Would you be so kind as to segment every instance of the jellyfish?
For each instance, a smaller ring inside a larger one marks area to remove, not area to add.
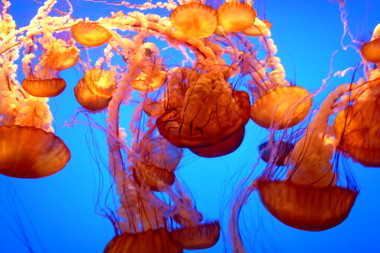
[[[15,62],[19,56],[19,51],[23,45],[27,47],[32,39],[29,36],[25,41],[25,45],[20,43],[16,43],[16,38],[11,39],[10,43],[17,45],[1,53],[1,69],[0,74],[2,82],[0,88],[0,144],[1,148],[0,157],[0,173],[7,176],[21,178],[39,178],[49,176],[59,171],[64,168],[70,159],[70,151],[63,141],[53,133],[52,122],[53,119],[46,98],[39,98],[30,95],[23,90],[14,73],[17,69]],[[1,17],[9,21],[3,25],[8,25],[8,28],[1,31],[1,37],[5,37],[10,34],[14,33],[16,28],[15,23],[12,18],[7,12],[8,4]],[[30,54],[25,54],[22,61],[28,63],[33,56]],[[29,64],[22,65],[28,69]],[[47,13],[41,13],[42,16]],[[38,20],[38,16],[34,18]]]
[[[249,118],[249,100],[247,92],[232,90],[231,86],[225,79],[222,73],[218,72],[212,72],[200,75],[192,71],[177,69],[172,75],[168,83],[169,91],[167,105],[165,109],[165,114],[157,119],[156,124],[162,136],[163,136],[176,146],[188,148],[197,154],[208,157],[212,157],[224,155],[233,152],[240,144],[244,136],[244,131],[243,129]],[[179,82],[184,77],[189,83],[184,85]],[[221,143],[229,143],[230,147]]]
[[[217,26],[217,13],[215,9],[210,6],[200,3],[193,2],[195,3],[191,3],[180,5],[173,10],[170,15],[170,20],[173,26],[181,37],[192,38],[204,38],[212,35]]]
[[[255,101],[251,108],[251,119],[259,125],[265,128],[271,128],[282,129],[293,126],[301,122],[307,115],[312,105],[312,99],[307,90],[299,86],[285,86],[283,87],[278,87],[263,96]]]
[[[72,35],[77,42],[82,45],[88,47],[96,47],[101,45],[105,43],[111,38],[111,34],[107,29],[100,25],[94,22],[92,22],[80,21],[71,27],[71,29]]]
[[[380,31],[380,25],[378,25],[375,29],[373,33],[372,39],[370,41],[363,44],[360,49],[362,57],[367,61],[369,61],[375,63],[379,63],[380,61],[380,34],[379,29]]]
[[[353,160],[358,162],[365,166],[374,167],[380,167],[380,160],[379,156],[380,148],[379,144],[380,136],[378,119],[380,118],[379,110],[380,103],[379,97],[380,93],[379,84],[379,74],[374,70],[370,80],[363,85],[365,89],[360,90],[357,95],[353,94],[349,99],[353,101],[352,105],[348,105],[345,109],[339,112],[334,122],[334,128],[336,136],[340,138],[339,149],[343,152],[347,153]]]
[[[252,79],[248,81],[248,87],[251,92],[253,102],[251,107],[250,118],[257,124],[262,127],[269,129],[276,129],[278,130],[294,126],[301,122],[308,114],[312,105],[312,96],[306,89],[300,86],[296,86],[290,83],[286,79],[285,70],[281,63],[280,58],[276,56],[277,48],[274,42],[270,37],[271,35],[264,22],[257,18],[255,22],[260,26],[261,35],[258,40],[263,46],[265,50],[265,57],[261,61],[258,57],[258,52],[251,46],[246,46],[247,53],[242,54],[239,68],[242,73],[249,75]],[[250,43],[245,38],[241,38],[241,44],[246,44]]]
[[[70,151],[62,140],[62,139],[50,132],[47,132],[41,129],[33,127],[16,125],[10,126],[2,125],[0,128],[0,147],[2,151],[0,154],[0,173],[7,176],[19,178],[40,178],[52,175],[65,167],[71,156]]]
[[[140,62],[143,68],[140,69],[140,72],[135,79],[131,84],[132,87],[137,90],[143,92],[150,92],[155,90],[161,87],[165,83],[166,79],[166,72],[164,69],[158,48],[152,43],[148,42],[142,45],[138,50],[138,53],[134,57],[134,61]]]
[[[24,56],[22,61],[25,78],[22,82],[22,87],[31,95],[37,97],[52,97],[57,96],[62,93],[66,86],[66,81],[58,76],[59,72],[75,65],[79,58],[79,50],[75,46],[73,40],[66,40],[59,39],[55,36],[53,34],[58,25],[57,23],[61,22],[61,24],[67,22],[67,17],[63,16],[52,20],[44,19],[36,19],[31,21],[31,24],[35,23],[36,27],[42,28],[38,32],[31,29],[27,32],[27,37],[24,41]],[[38,62],[36,63],[38,53],[37,46],[42,46],[42,52],[38,58]]]
[[[80,105],[86,109],[90,111],[95,112],[105,109],[108,105],[112,97],[113,93],[116,88],[116,83],[115,76],[116,74],[114,69],[107,70],[100,68],[92,68],[86,71],[84,77],[80,79],[74,89],[74,93],[77,100]],[[103,61],[103,58],[98,60]]]
[[[238,32],[246,30],[254,24],[256,16],[256,12],[253,7],[245,3],[242,3],[238,1],[231,1],[225,3],[219,7],[217,12],[218,22],[225,30],[232,32]]]
[[[141,143],[137,146],[133,171],[134,180],[141,186],[147,186],[150,190],[157,191],[164,191],[174,183],[175,179],[174,171],[177,167],[182,157],[182,149],[176,147],[171,144],[165,139],[161,137],[156,137],[154,138],[150,135],[145,135],[143,139],[138,143]]]
[[[266,162],[273,162],[275,165],[279,166],[283,166],[286,164],[285,162],[295,146],[292,143],[284,141],[279,141],[279,143],[272,144],[272,146],[270,142],[265,142],[259,145],[259,151],[261,159]],[[274,147],[278,149],[275,150],[271,149]],[[273,161],[270,160],[274,158],[275,160]]]
[[[309,231],[320,231],[328,229],[338,225],[346,219],[349,214],[351,209],[355,202],[358,192],[353,179],[348,175],[338,174],[338,170],[332,162],[333,155],[337,150],[338,143],[334,135],[333,127],[328,122],[330,115],[332,115],[338,99],[347,92],[347,86],[342,85],[329,95],[323,102],[319,111],[314,117],[306,129],[304,135],[296,144],[288,159],[290,166],[284,179],[282,174],[276,176],[276,172],[269,168],[257,181],[257,189],[264,205],[271,214],[286,225],[296,228]]]

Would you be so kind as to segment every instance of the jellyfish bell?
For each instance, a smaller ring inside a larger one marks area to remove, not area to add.
[[[173,26],[180,36],[188,38],[204,38],[208,37],[212,35],[217,26],[217,14],[215,9],[210,6],[200,3],[193,2],[195,3],[191,3],[180,5],[174,9],[171,13],[169,18]]]
[[[338,225],[344,221],[348,216],[355,201],[358,194],[358,191],[338,186],[318,187],[307,185],[298,185],[289,180],[282,181],[278,180],[274,181],[261,178],[257,182],[258,192],[263,203],[267,210],[276,218],[283,223],[294,228],[309,231],[321,231],[329,229]]]
[[[87,83],[89,88],[91,92],[100,97],[108,98],[112,96],[113,93],[116,88],[115,72],[113,69],[109,70],[106,70],[98,68],[93,68],[88,70],[87,70],[84,77],[85,82]]]
[[[70,45],[62,39],[56,39],[44,45],[45,51],[40,57],[40,61],[42,66],[59,71],[61,71],[72,67],[78,62],[79,58],[79,49],[74,45]]]
[[[230,32],[239,32],[243,31],[247,29],[253,25],[256,17],[256,11],[249,5],[245,3],[242,3],[238,1],[230,1],[232,2],[227,2],[222,5],[218,8],[217,14],[218,22],[224,29]]]
[[[280,172],[274,173],[269,171],[263,174],[257,181],[257,188],[262,202],[266,209],[276,218],[283,223],[294,228],[309,231],[321,231],[329,229],[338,225],[344,221],[348,216],[355,202],[358,192],[356,188],[347,175],[339,175],[331,168],[331,164],[325,164],[321,161],[326,160],[322,157],[330,151],[325,152],[321,149],[331,149],[326,145],[322,145],[318,148],[310,153],[312,142],[307,148],[303,138],[296,145],[290,157],[289,162],[292,166],[288,170],[286,178],[279,176]],[[348,186],[338,185],[338,177],[345,177]]]
[[[361,54],[363,58],[367,61],[369,61],[375,63],[380,63],[380,38],[377,39],[373,40],[372,40],[363,44],[360,49]]]
[[[115,237],[109,242],[104,250],[104,253],[118,253],[122,252],[135,253],[153,253],[151,252],[160,253],[179,253],[183,252],[179,245],[174,242],[171,237],[170,232],[163,228],[157,229],[151,229],[147,231],[143,232],[135,233],[124,233],[120,235]]]
[[[101,45],[107,42],[111,38],[111,34],[107,29],[100,25],[94,22],[89,22],[81,21],[72,26],[71,30],[73,38],[80,44],[87,47],[96,47]]]
[[[340,140],[339,145],[339,149],[347,154],[355,161],[365,166],[372,167],[380,167],[380,123],[378,119],[380,118],[380,89],[378,85],[380,81],[380,78],[370,81],[374,87],[369,89],[360,95],[360,97],[354,101],[352,105],[348,105],[345,109],[339,112],[334,121],[334,128],[335,134]]]
[[[181,248],[189,250],[204,249],[209,248],[213,246],[218,242],[220,234],[220,229],[219,222],[213,222],[211,223],[199,224],[195,226],[192,226],[175,229],[171,232],[171,236],[174,242],[176,242]]]
[[[274,89],[255,101],[251,108],[251,119],[257,124],[265,128],[269,128],[282,129],[293,126],[299,123],[307,116],[312,105],[312,98],[307,90],[299,86],[279,86]]]
[[[113,72],[95,68],[87,71],[84,78],[80,79],[77,85],[75,86],[74,91],[75,96],[79,104],[88,110],[94,112],[102,110],[106,108],[112,98],[112,94],[116,87],[116,81]]]
[[[0,126],[0,151],[0,173],[7,176],[19,178],[40,178],[52,175],[65,167],[71,156],[69,149],[61,139],[53,134],[34,127],[20,126],[16,125],[12,126]]]
[[[265,142],[259,145],[259,151],[261,159],[267,163],[271,162],[276,165],[278,166],[282,166],[286,165],[286,160],[295,146],[292,143],[283,141],[279,141],[277,142],[272,143],[268,142]]]
[[[380,24],[378,24],[375,28],[373,32],[371,40],[365,43],[363,43],[360,49],[360,52],[364,60],[377,64],[378,63],[380,63]]]
[[[193,149],[210,147],[228,139],[243,128],[249,119],[249,112],[250,106],[249,97],[246,92],[233,90],[221,72],[213,71],[190,80],[187,87],[171,87],[172,81],[169,80],[167,90],[173,90],[166,103],[165,114],[157,119],[156,125],[161,135],[177,147],[183,147]],[[242,140],[234,141],[237,143]]]
[[[269,36],[270,34],[270,30],[272,27],[272,23],[266,20],[261,20],[256,17],[254,24],[246,29],[242,31],[245,35],[253,37],[264,36]]]
[[[22,85],[23,89],[31,95],[37,97],[53,97],[57,96],[63,92],[66,87],[66,83],[64,79],[60,78],[46,79],[31,79],[27,78],[22,81]]]
[[[164,191],[174,183],[175,179],[175,174],[172,172],[164,168],[160,168],[156,166],[137,161],[133,168],[133,175],[134,179],[138,185],[147,187],[153,191]]]
[[[136,62],[139,66],[139,73],[131,83],[130,85],[136,90],[143,92],[152,92],[156,90],[162,86],[166,81],[167,74],[163,67],[162,60],[160,56],[160,52],[156,45],[150,42],[146,42],[141,45],[137,50],[136,54],[133,58],[133,62]]]
[[[162,71],[152,71],[151,73],[147,74],[143,72],[139,73],[137,77],[135,79],[131,84],[132,87],[138,91],[145,92],[149,91],[153,91],[159,88],[165,83],[166,79],[166,72],[161,70]]]
[[[354,181],[347,168],[340,168],[335,159],[338,153],[339,141],[335,136],[333,127],[330,123],[330,116],[335,114],[334,108],[336,108],[341,97],[346,92],[345,85],[338,87],[326,97],[319,109],[304,132],[302,138],[297,141],[288,159],[287,172],[284,176],[283,170],[277,170],[273,167],[269,166],[264,174],[257,180],[257,187],[263,204],[272,215],[285,224],[299,229],[311,231],[319,231],[328,229],[338,225],[347,218],[356,199],[358,192]]]

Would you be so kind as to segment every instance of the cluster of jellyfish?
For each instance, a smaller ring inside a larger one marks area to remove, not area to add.
[[[268,131],[268,140],[259,146],[260,159],[267,163],[260,176],[252,175],[244,178],[245,189],[238,189],[230,204],[231,208],[227,237],[235,252],[245,252],[239,229],[239,213],[253,191],[257,191],[264,206],[278,220],[291,227],[308,231],[323,231],[339,225],[347,218],[358,194],[358,188],[352,175],[336,163],[338,155],[369,167],[380,167],[380,70],[380,25],[375,29],[371,40],[357,47],[362,59],[363,76],[356,81],[338,86],[312,111],[313,99],[324,87],[312,93],[287,81],[275,44],[271,36],[271,23],[258,17],[252,1],[227,0],[222,2],[182,0],[138,5],[121,2],[116,4],[137,10],[126,14],[120,11],[94,21],[72,17],[72,5],[67,12],[55,10],[56,0],[46,0],[28,26],[19,28],[9,13],[10,1],[2,0],[0,42],[0,173],[10,177],[35,179],[49,176],[63,169],[70,160],[71,154],[64,141],[54,134],[52,114],[48,104],[49,98],[59,96],[66,87],[66,81],[60,77],[60,71],[80,65],[84,73],[74,89],[75,99],[89,115],[106,114],[105,132],[108,149],[108,169],[114,180],[120,205],[109,217],[115,229],[115,236],[105,247],[104,252],[172,253],[212,247],[219,239],[222,227],[217,220],[205,221],[196,207],[195,202],[176,178],[176,170],[186,148],[199,157],[211,158],[228,155],[238,149],[244,138],[246,125],[250,120]],[[146,41],[151,37],[160,38],[183,55],[188,65],[167,67],[156,44]],[[120,125],[120,108],[137,102],[127,133]],[[103,53],[92,67],[83,56],[82,51],[89,55],[94,51]],[[170,10],[169,18],[145,12],[158,7]],[[18,80],[17,68],[22,68],[24,79]],[[245,77],[246,83],[230,81]],[[165,193],[168,198],[160,198],[156,193]],[[126,135],[131,135],[131,142],[126,142]],[[193,58],[185,50],[191,51]]]

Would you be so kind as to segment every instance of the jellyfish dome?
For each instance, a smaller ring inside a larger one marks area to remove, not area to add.
[[[172,78],[168,85],[173,85],[173,88],[168,88],[173,91],[169,96],[169,105],[173,108],[167,108],[165,114],[158,118],[156,124],[160,134],[171,142],[175,146],[195,149],[195,153],[204,153],[206,157],[214,155],[222,155],[234,151],[240,144],[244,135],[242,131],[249,118],[249,112],[250,104],[248,94],[243,91],[234,91],[221,72],[210,72],[210,73],[202,74],[195,80],[190,80],[190,85],[181,89],[179,86],[177,78]],[[211,149],[213,146],[225,141],[231,145],[231,150],[226,150],[221,144],[222,149]],[[205,150],[201,150],[197,151],[198,148],[210,148],[210,154]]]
[[[217,26],[217,11],[210,6],[200,3],[193,2],[195,3],[184,4],[177,7],[171,12],[170,16],[170,20],[173,26],[180,35],[181,36],[191,38],[204,38],[212,35]]]

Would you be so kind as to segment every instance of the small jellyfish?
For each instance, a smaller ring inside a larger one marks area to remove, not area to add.
[[[204,38],[208,37],[212,35],[217,26],[217,15],[216,10],[209,6],[204,4],[198,3],[190,3],[188,4],[184,4],[177,7],[175,9],[170,15],[170,20],[173,26],[179,34],[181,36],[188,38]]]
[[[286,160],[290,154],[294,147],[295,146],[291,143],[283,141],[278,141],[280,142],[275,142],[272,146],[270,142],[265,142],[259,145],[259,151],[261,159],[266,162],[271,162],[276,165],[279,166],[283,166],[286,164]],[[273,161],[270,160],[273,159]]]
[[[256,11],[250,5],[236,1],[235,1],[225,3],[219,7],[217,13],[218,23],[226,30],[232,32],[239,32],[245,30],[253,25],[256,17]]]
[[[106,109],[112,97],[112,94],[116,87],[116,83],[115,79],[114,72],[110,70],[105,70],[94,68],[86,71],[84,78],[80,79],[78,83],[74,89],[74,93],[77,100],[83,107],[89,110],[94,112]]]
[[[33,46],[29,45],[27,52],[24,56],[23,61],[23,69],[26,78],[22,82],[22,86],[27,93],[36,97],[55,97],[62,93],[66,87],[66,81],[58,76],[58,72],[71,67],[76,64],[79,58],[79,51],[75,46],[71,46],[61,39],[56,39],[47,35],[40,38],[39,43],[43,44],[44,52],[40,55],[38,64],[34,65],[32,59],[36,57],[33,53]]]
[[[192,226],[181,228],[175,229],[171,232],[171,236],[174,242],[176,242],[181,248],[189,250],[203,249],[212,247],[218,242],[220,234],[220,229],[219,222],[211,222],[213,223],[197,224],[196,226]]]
[[[171,144],[165,139],[161,137],[153,137],[147,133],[139,142],[135,144],[136,153],[135,157],[130,158],[134,161],[132,166],[134,179],[138,185],[147,187],[153,191],[164,191],[174,183],[175,179],[174,171],[177,167],[182,157],[182,149],[176,147]]]
[[[64,79],[60,78],[55,78],[51,79],[25,79],[22,81],[22,85],[23,89],[31,95],[37,97],[53,97],[57,96],[63,92],[66,87],[66,83]]]
[[[111,34],[107,29],[100,25],[94,22],[87,22],[81,21],[74,25],[73,25],[71,29],[72,35],[77,42],[82,45],[88,47],[96,47],[101,45],[107,42],[111,38]]]
[[[259,125],[265,128],[269,128],[282,129],[294,126],[302,121],[307,115],[312,105],[312,98],[307,90],[299,86],[286,86],[282,87],[278,87],[256,100],[251,107],[251,119]]]
[[[266,20],[261,20],[256,17],[254,24],[250,27],[242,31],[245,35],[253,37],[265,36],[269,36],[270,34],[270,30],[272,27],[272,23]]]
[[[131,84],[134,89],[143,92],[152,92],[157,89],[161,87],[166,81],[166,77],[167,75],[162,63],[162,59],[160,55],[159,49],[152,43],[143,43],[137,50],[137,51],[133,58],[133,62],[138,62],[141,67],[139,69],[139,73]]]

